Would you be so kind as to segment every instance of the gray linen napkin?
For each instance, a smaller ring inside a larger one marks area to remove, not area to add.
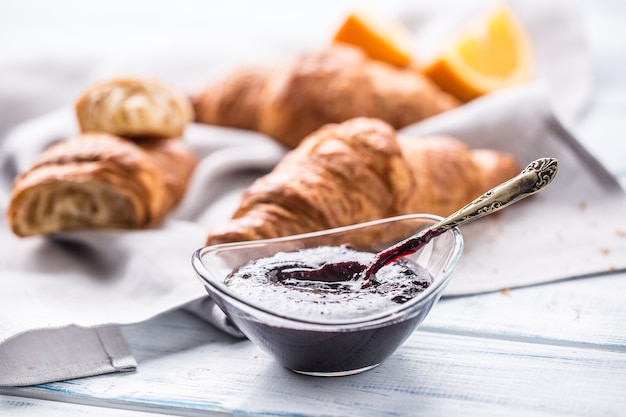
[[[43,329],[31,331],[0,344],[0,386],[24,386],[45,382],[58,381],[115,372],[135,371],[137,364],[118,326],[114,325],[89,328],[82,328],[71,326],[59,329]]]
[[[250,132],[194,125],[189,127],[185,138],[202,160],[190,185],[189,194],[163,226],[154,230],[126,231],[79,231],[63,233],[50,237],[17,238],[10,232],[4,215],[0,220],[0,371],[0,385],[29,385],[107,372],[132,370],[135,365],[121,333],[113,326],[140,322],[172,309],[182,306],[211,322],[217,327],[235,336],[242,337],[208,299],[203,299],[205,292],[193,272],[190,261],[192,253],[203,245],[209,225],[225,221],[230,215],[241,193],[260,173],[268,170],[284,155],[284,149],[272,140]],[[12,178],[27,168],[34,157],[49,143],[76,133],[73,111],[69,108],[58,111],[15,129],[0,146],[0,172],[4,173],[0,187],[0,209],[6,211]]]

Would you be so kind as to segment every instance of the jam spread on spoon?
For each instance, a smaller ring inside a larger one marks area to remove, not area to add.
[[[394,245],[372,256],[368,263],[364,263],[358,260],[347,260],[327,262],[317,268],[301,267],[286,268],[276,271],[277,280],[283,280],[291,278],[312,281],[341,280],[355,280],[362,279],[362,284],[363,288],[368,287],[372,282],[371,277],[381,268],[392,263],[401,258],[416,252],[427,244],[433,238],[443,233],[446,229],[426,229],[421,232]]]

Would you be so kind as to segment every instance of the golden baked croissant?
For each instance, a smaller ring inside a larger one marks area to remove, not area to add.
[[[353,46],[335,43],[323,51],[303,55],[288,64],[271,68],[239,68],[219,82],[202,90],[192,98],[196,119],[200,123],[220,125],[259,131],[277,140],[288,147],[293,148],[308,134],[328,123],[339,123],[358,116],[376,117],[384,120],[395,128],[403,127],[458,106],[459,102],[414,69],[400,68],[368,58],[362,50]]]
[[[444,216],[448,215],[489,189],[519,172],[516,160],[509,154],[493,150],[470,150],[462,141],[446,136],[422,138],[398,138],[394,129],[388,123],[372,118],[355,118],[340,124],[326,125],[304,139],[298,147],[290,151],[271,172],[255,181],[245,192],[232,220],[211,231],[207,239],[207,245],[277,237],[310,232],[410,213],[430,213]]]
[[[81,132],[97,131],[132,139],[181,137],[187,124],[193,120],[193,110],[190,100],[185,96],[171,87],[159,81],[152,79],[128,78],[118,78],[98,83],[85,90],[75,103],[76,113]]]
[[[82,228],[125,228],[130,229],[145,228],[157,225],[182,197],[186,189],[191,174],[197,163],[195,156],[183,141],[175,139],[163,139],[138,144],[106,133],[84,133],[78,137],[67,139],[53,145],[44,151],[27,171],[19,176],[14,183],[7,215],[11,229],[17,236],[46,235],[57,231]]]

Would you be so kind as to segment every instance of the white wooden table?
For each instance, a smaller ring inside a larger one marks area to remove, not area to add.
[[[359,375],[339,378],[315,378],[298,375],[284,369],[250,343],[227,336],[186,312],[174,311],[144,323],[126,327],[124,331],[139,363],[137,373],[110,375],[24,388],[0,388],[0,415],[125,416],[141,415],[146,412],[180,415],[248,415],[331,416],[364,415],[387,416],[410,415],[518,415],[617,416],[626,414],[626,272],[503,292],[441,300],[423,324],[395,354],[377,368]]]
[[[247,341],[231,338],[184,311],[172,311],[150,321],[122,328],[139,365],[137,372],[101,376],[24,388],[0,388],[0,416],[140,416],[150,414],[280,416],[349,416],[477,415],[520,416],[551,415],[576,416],[626,416],[626,271],[569,280],[557,283],[488,294],[442,300],[408,341],[380,367],[356,376],[336,378],[316,378],[297,375],[279,367],[271,358]],[[622,3],[607,0],[583,3],[588,7],[587,29],[597,81],[591,109],[574,132],[626,185],[626,12]]]

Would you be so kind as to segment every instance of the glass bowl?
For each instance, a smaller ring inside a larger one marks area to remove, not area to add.
[[[441,220],[437,215],[411,214],[317,232],[280,238],[209,246],[197,250],[192,257],[192,265],[209,295],[246,337],[277,360],[283,366],[295,372],[318,376],[337,376],[355,374],[377,366],[394,352],[411,334],[423,320],[441,296],[461,256],[464,241],[458,228],[452,229],[433,239],[419,251],[406,257],[427,270],[433,279],[432,284],[408,302],[379,311],[373,311],[357,318],[330,320],[277,313],[271,306],[256,305],[237,294],[223,282],[234,269],[249,261],[270,256],[277,253],[328,245],[333,246],[349,243],[360,250],[377,252]]]

